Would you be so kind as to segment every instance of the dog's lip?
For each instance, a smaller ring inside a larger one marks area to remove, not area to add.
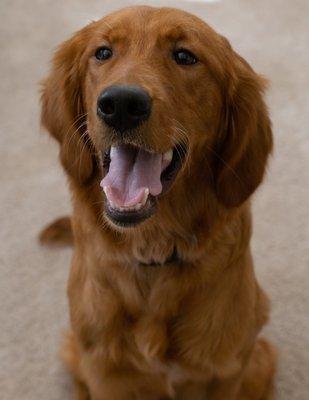
[[[128,210],[126,209],[120,210],[111,206],[106,196],[105,195],[106,200],[105,205],[105,213],[108,218],[117,226],[122,227],[133,227],[137,225],[147,219],[153,215],[156,209],[156,198],[150,195],[147,200],[144,206],[137,210]]]

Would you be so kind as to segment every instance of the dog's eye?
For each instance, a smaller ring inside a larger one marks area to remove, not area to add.
[[[112,55],[112,50],[107,47],[102,47],[96,50],[98,51],[95,52],[95,56],[97,60],[102,61],[109,59]]]
[[[198,61],[197,57],[192,53],[190,51],[183,49],[178,50],[174,51],[173,56],[173,57],[177,64],[182,65],[192,65],[197,63]]]

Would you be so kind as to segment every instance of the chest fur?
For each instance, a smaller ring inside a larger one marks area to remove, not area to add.
[[[232,346],[232,341],[239,342],[240,338],[237,332],[230,331],[230,342],[227,344],[222,331],[228,328],[217,321],[215,327],[216,312],[207,298],[210,294],[206,287],[193,283],[194,291],[189,290],[186,274],[179,273],[176,286],[174,276],[171,270],[153,280],[151,276],[141,281],[129,270],[122,280],[118,279],[113,282],[105,282],[104,286],[97,287],[97,282],[87,281],[84,286],[82,300],[75,316],[78,320],[78,328],[83,341],[93,354],[100,354],[106,365],[130,366],[136,368],[142,373],[153,373],[164,374],[172,385],[180,384],[189,379],[204,380],[220,369],[220,374],[229,374],[237,369],[239,365],[235,356],[237,348]],[[216,354],[220,354],[220,360],[216,358]],[[151,273],[156,274],[155,269]]]

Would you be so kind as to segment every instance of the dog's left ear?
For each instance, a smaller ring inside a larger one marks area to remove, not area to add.
[[[253,71],[251,67],[237,54],[232,51],[232,60],[229,81],[229,87],[224,95],[226,102],[220,135],[215,149],[216,153],[215,172],[215,189],[219,201],[229,208],[238,206],[248,199],[262,181],[265,172],[268,156],[272,149],[272,136],[271,125],[266,105],[263,100],[263,94],[265,87],[265,81]]]
[[[92,176],[94,169],[94,162],[91,149],[89,145],[89,138],[87,134],[86,118],[83,95],[83,86],[85,74],[86,62],[83,62],[83,56],[86,48],[89,32],[92,28],[92,23],[78,32],[70,39],[60,45],[53,58],[51,71],[43,83],[41,102],[42,106],[41,117],[42,124],[49,132],[60,143],[60,159],[63,166],[67,173],[78,183],[82,185],[87,183]]]

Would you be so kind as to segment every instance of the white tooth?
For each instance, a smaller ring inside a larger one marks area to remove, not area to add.
[[[136,210],[137,210],[141,209],[142,205],[143,204],[139,203],[133,208]]]
[[[105,186],[104,185],[103,190],[109,203],[112,208],[115,208],[115,204],[109,199],[108,193],[109,187]]]
[[[114,146],[112,146],[110,150],[110,158],[112,158],[116,150],[116,147]]]
[[[144,204],[145,206],[149,193],[149,188],[146,188],[142,199],[141,202],[142,207]]]
[[[168,150],[166,153],[163,154],[163,160],[169,163],[170,163],[173,157],[173,149]]]

